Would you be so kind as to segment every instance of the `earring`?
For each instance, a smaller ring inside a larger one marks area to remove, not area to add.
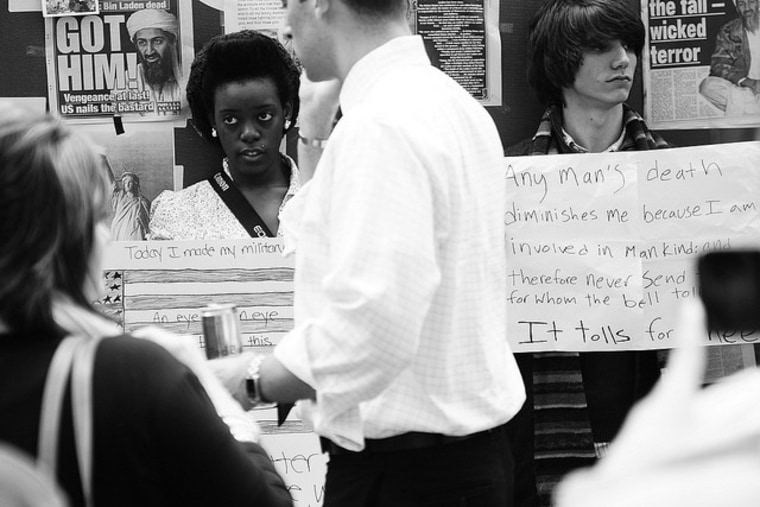
[[[286,131],[290,128],[291,124],[291,120],[290,119],[286,119],[284,123],[284,130]]]
[[[218,137],[217,136],[217,132],[215,128],[216,127],[212,127],[211,132],[211,136],[214,138]]]

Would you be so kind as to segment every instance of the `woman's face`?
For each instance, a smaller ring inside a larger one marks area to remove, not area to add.
[[[214,94],[214,109],[211,123],[215,126],[219,140],[228,159],[233,178],[266,178],[277,174],[280,170],[279,146],[284,134],[284,123],[290,112],[288,107],[284,108],[280,101],[277,88],[273,80],[269,78],[259,78],[245,81],[227,83],[218,87]]]
[[[614,40],[607,48],[594,50],[584,50],[581,64],[576,74],[574,83],[563,91],[565,103],[572,101],[585,105],[597,107],[602,106],[617,106],[627,100],[632,86],[637,59],[634,51],[626,46],[620,40]]]

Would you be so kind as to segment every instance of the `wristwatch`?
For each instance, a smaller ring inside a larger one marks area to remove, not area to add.
[[[245,380],[246,392],[249,400],[253,407],[269,403],[262,397],[260,385],[260,366],[266,356],[260,354],[256,354],[248,365]]]

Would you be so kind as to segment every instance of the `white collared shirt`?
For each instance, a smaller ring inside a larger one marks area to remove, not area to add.
[[[506,269],[503,215],[506,204],[502,146],[494,123],[484,108],[450,78],[431,66],[419,36],[398,37],[357,61],[343,84],[340,97],[343,116],[333,132],[313,177],[287,205],[280,219],[287,245],[295,245],[295,329],[284,337],[273,353],[290,371],[316,389],[318,401],[310,406],[315,431],[348,449],[361,450],[365,438],[383,438],[414,430],[461,436],[503,424],[517,412],[525,398],[523,385],[506,338]]]
[[[562,127],[562,132],[565,144],[578,153],[589,153],[589,150],[575,141],[571,135]],[[625,140],[626,132],[625,125],[624,125],[619,136],[616,141],[609,146],[602,152],[615,152],[619,150]]]

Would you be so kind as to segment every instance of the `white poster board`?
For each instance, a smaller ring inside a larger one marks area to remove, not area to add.
[[[108,294],[102,304],[108,312],[121,321],[127,332],[148,325],[156,325],[179,334],[187,335],[203,346],[201,316],[203,307],[213,303],[234,303],[238,309],[244,349],[269,353],[285,332],[292,328],[293,271],[292,260],[282,256],[282,240],[268,238],[264,239],[210,241],[160,241],[114,242],[107,253],[106,277]],[[297,507],[319,507],[322,503],[327,456],[321,453],[317,436],[295,416],[295,410],[281,428],[276,425],[276,414],[272,408],[250,412],[262,428],[262,444],[285,481]]]
[[[613,350],[670,348],[678,302],[699,296],[695,268],[696,256],[709,251],[760,244],[760,143],[752,142],[652,151],[506,158],[504,178],[508,193],[508,204],[504,219],[507,238],[509,341],[516,352],[555,350]],[[712,334],[711,343],[754,343],[759,339],[755,334],[740,337]]]

